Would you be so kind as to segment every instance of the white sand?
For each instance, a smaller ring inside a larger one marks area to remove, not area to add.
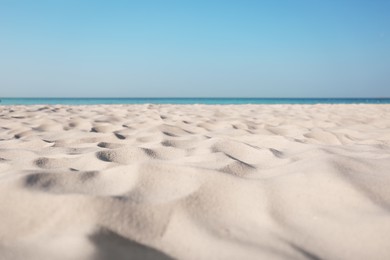
[[[390,259],[390,105],[254,105],[220,106],[194,105],[114,105],[107,106],[0,106],[0,259],[64,260],[77,259],[358,259]]]

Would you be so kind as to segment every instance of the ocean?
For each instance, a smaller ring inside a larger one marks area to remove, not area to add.
[[[110,104],[211,104],[288,104],[390,104],[390,98],[0,98],[0,105],[24,105],[47,104],[79,105]]]

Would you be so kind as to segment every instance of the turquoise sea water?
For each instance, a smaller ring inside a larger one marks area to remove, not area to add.
[[[45,104],[83,105],[102,104],[390,104],[390,98],[1,98],[0,105],[22,105]]]

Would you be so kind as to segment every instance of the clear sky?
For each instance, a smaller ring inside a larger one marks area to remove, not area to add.
[[[29,0],[0,0],[0,96],[5,97],[390,97],[390,1],[384,0],[194,0],[141,0],[137,1]]]

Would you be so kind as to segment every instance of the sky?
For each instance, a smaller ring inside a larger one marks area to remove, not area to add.
[[[390,97],[390,1],[384,0],[179,0],[99,1],[73,0],[0,0],[0,97],[284,97]]]

